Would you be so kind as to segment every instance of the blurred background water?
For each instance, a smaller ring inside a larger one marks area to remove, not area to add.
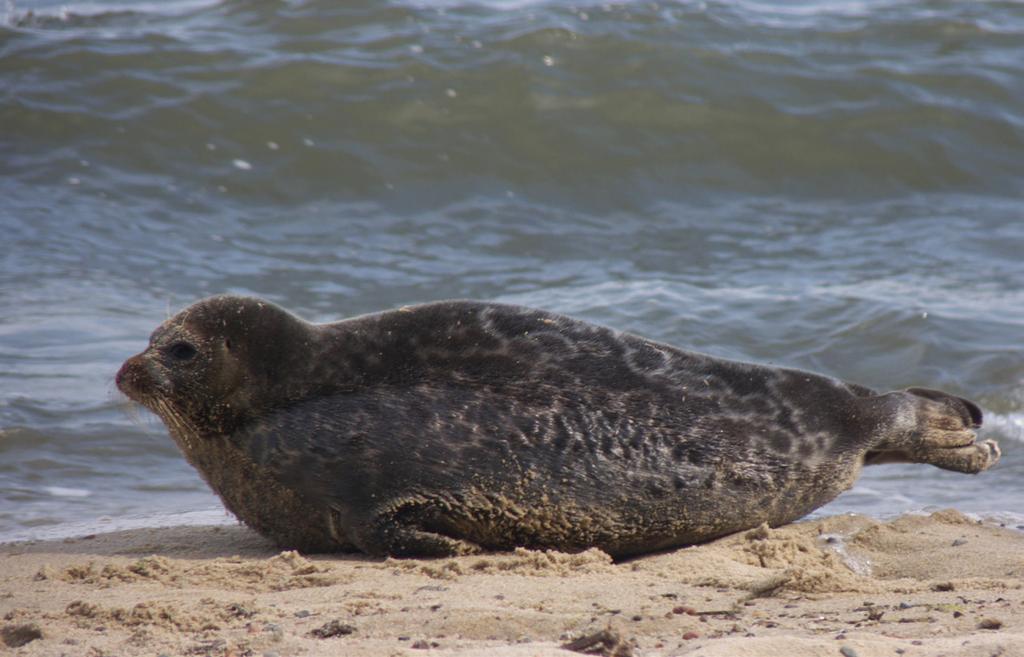
[[[978,400],[988,416],[981,436],[1001,440],[1005,459],[992,471],[973,478],[923,466],[877,466],[821,514],[854,511],[880,516],[944,506],[1023,521],[1024,506],[1024,4],[1016,1],[832,0],[674,2],[198,0],[64,2],[7,0],[0,17],[0,539],[46,536],[114,525],[230,520],[151,415],[124,402],[112,376],[162,319],[199,297],[224,291],[259,294],[318,322],[443,297],[473,297],[539,306],[717,355],[812,369],[878,388],[935,386]]]

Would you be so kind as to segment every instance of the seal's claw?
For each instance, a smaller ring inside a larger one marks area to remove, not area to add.
[[[993,440],[987,440],[982,444],[987,447],[989,451],[989,461],[985,467],[986,468],[993,466],[1001,459],[1001,451],[997,442]]]

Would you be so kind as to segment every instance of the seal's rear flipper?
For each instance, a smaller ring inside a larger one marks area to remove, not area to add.
[[[905,392],[913,395],[938,402],[946,406],[952,412],[959,414],[963,423],[972,428],[977,428],[981,426],[983,421],[983,415],[981,409],[974,403],[966,399],[936,390],[924,388],[908,388]]]
[[[880,443],[865,454],[865,465],[888,463],[928,463],[944,469],[966,473],[978,473],[994,465],[1000,459],[1000,449],[994,441],[975,443],[975,429],[982,424],[982,411],[975,403],[934,389],[911,388],[901,392],[889,393],[875,397],[891,418],[884,423]]]

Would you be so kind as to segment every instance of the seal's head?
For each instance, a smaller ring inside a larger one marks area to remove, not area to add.
[[[158,414],[179,439],[189,440],[180,434],[201,436],[229,434],[248,417],[274,403],[275,373],[281,371],[281,362],[288,360],[291,346],[308,342],[308,324],[269,302],[247,297],[217,296],[197,302],[166,321],[153,332],[148,348],[127,360],[116,375],[116,384],[125,395]]]

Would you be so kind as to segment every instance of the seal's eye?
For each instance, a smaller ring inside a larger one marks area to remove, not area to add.
[[[166,349],[166,353],[173,359],[179,361],[186,361],[191,359],[198,353],[195,347],[187,342],[180,341],[172,344]]]

